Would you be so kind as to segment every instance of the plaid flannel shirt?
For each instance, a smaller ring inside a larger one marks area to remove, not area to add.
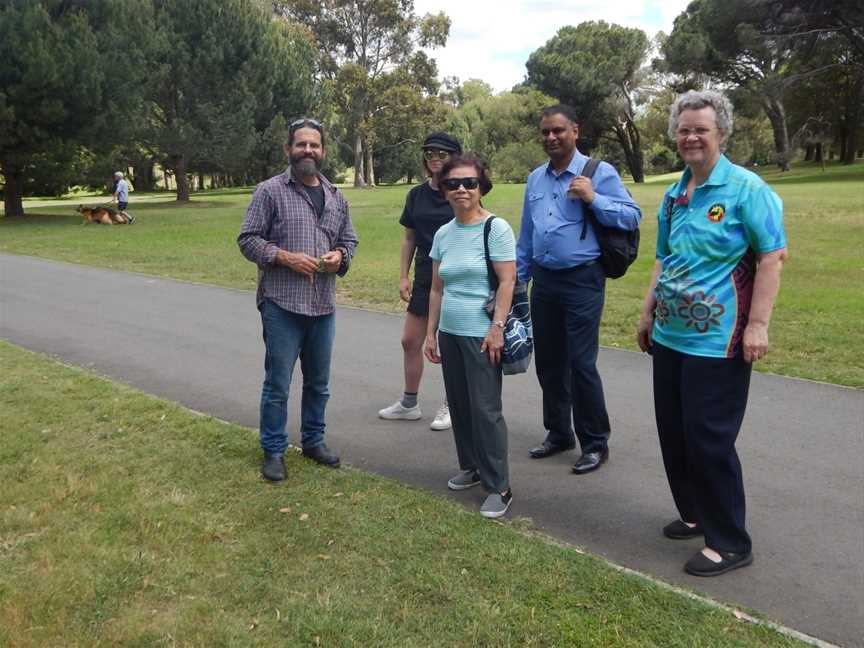
[[[335,275],[331,273],[317,273],[311,279],[286,267],[275,264],[275,257],[280,249],[290,252],[300,252],[319,258],[328,251],[339,249],[343,254],[343,262],[337,274],[342,277],[348,270],[358,241],[349,215],[347,202],[341,192],[321,175],[320,180],[324,189],[325,206],[319,219],[307,194],[289,170],[265,181],[257,186],[247,210],[237,241],[243,256],[258,265],[258,285],[256,299],[259,310],[265,299],[270,299],[282,308],[293,313],[310,316],[326,315],[335,311]]]

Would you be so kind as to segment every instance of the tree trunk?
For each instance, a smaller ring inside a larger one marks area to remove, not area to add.
[[[187,166],[185,156],[181,154],[173,157],[173,168],[177,190],[176,189],[177,202],[187,202],[190,198],[189,182],[186,173]]]
[[[813,161],[815,153],[815,144],[809,143],[805,145],[805,154],[804,161]]]
[[[614,128],[615,133],[624,153],[630,173],[636,183],[644,183],[644,162],[641,150],[640,141],[638,130],[631,120],[626,120],[623,124],[617,124]]]
[[[364,169],[367,186],[372,187],[376,185],[373,163],[373,154],[371,145],[367,144],[364,148],[365,160],[365,164]]]
[[[364,161],[361,135],[355,135],[354,152],[354,187],[365,187]]]
[[[20,217],[24,215],[22,196],[22,180],[20,170],[16,169],[11,169],[6,164],[0,165],[5,179],[4,194],[4,209],[5,217]]]
[[[203,191],[205,188],[205,178],[203,174],[204,173],[199,173],[198,176],[198,187],[199,191]]]
[[[135,187],[142,191],[153,191],[156,189],[155,162],[152,158],[148,158],[142,161],[140,176],[140,187]],[[139,176],[136,176],[136,181],[139,181]]]
[[[814,145],[813,161],[818,162],[823,162],[824,158],[823,146],[821,142],[819,142]]]
[[[788,171],[790,168],[790,162],[792,154],[791,150],[786,118],[785,107],[781,99],[768,96],[764,96],[762,100],[764,109],[772,127],[775,149],[777,156],[777,165],[783,171]]]
[[[841,163],[845,165],[853,164],[855,160],[855,155],[858,148],[857,138],[862,115],[862,103],[864,103],[864,72],[861,72],[846,104],[845,116],[846,136],[842,142],[845,147],[841,155]]]

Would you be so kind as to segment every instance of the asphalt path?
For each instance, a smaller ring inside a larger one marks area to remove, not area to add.
[[[662,467],[654,422],[649,358],[643,354],[603,348],[600,363],[613,429],[610,463],[585,477],[571,474],[574,452],[542,460],[528,459],[528,448],[543,440],[539,387],[533,373],[505,378],[504,411],[509,429],[511,475],[514,499],[510,515],[530,517],[542,530],[612,561],[724,601],[751,607],[780,623],[824,640],[846,646],[864,646],[864,391],[764,374],[753,375],[748,411],[738,443],[748,497],[748,526],[754,541],[754,566],[719,578],[702,579],[685,575],[682,565],[702,544],[698,541],[668,541],[659,530],[676,515]],[[17,345],[48,354],[208,414],[256,429],[263,371],[263,342],[253,293],[11,255],[0,255],[0,336]],[[424,418],[417,422],[379,421],[376,411],[399,397],[402,382],[400,317],[357,309],[339,308],[326,441],[352,466],[395,478],[478,509],[484,495],[477,489],[455,494],[447,491],[446,480],[457,469],[451,432],[432,432],[428,426],[444,392],[439,369],[428,365],[421,391]],[[298,440],[297,388],[290,400],[289,437]],[[250,436],[249,452],[256,452],[255,438]]]

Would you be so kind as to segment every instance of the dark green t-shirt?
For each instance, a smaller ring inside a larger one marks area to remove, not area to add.
[[[325,205],[325,201],[323,185],[319,183],[317,186],[309,186],[301,183],[306,193],[310,199],[314,207],[316,214],[319,218],[323,213]]]

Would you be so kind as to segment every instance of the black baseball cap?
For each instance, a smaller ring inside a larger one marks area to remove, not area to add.
[[[462,153],[461,143],[446,132],[435,132],[426,137],[422,145],[422,149],[434,149],[456,153]]]

